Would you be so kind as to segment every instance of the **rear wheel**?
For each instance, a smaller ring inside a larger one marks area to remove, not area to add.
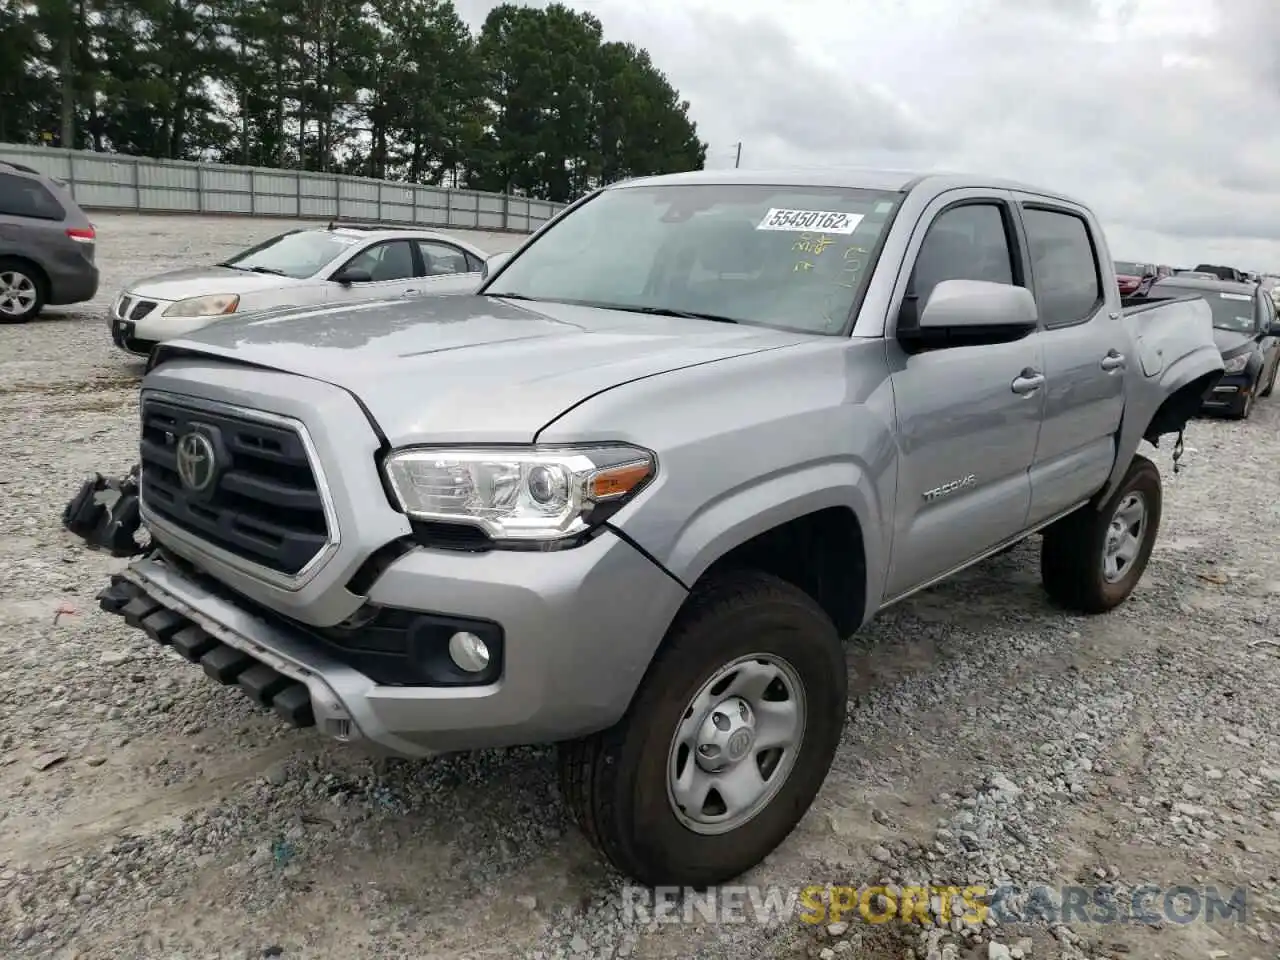
[[[9,323],[25,322],[35,317],[43,308],[46,298],[43,279],[29,266],[20,261],[9,259],[0,259],[0,322]]]
[[[695,592],[675,621],[625,717],[610,730],[561,747],[561,792],[580,826],[597,849],[622,872],[643,884],[703,887],[732,879],[759,863],[789,835],[809,807],[828,772],[843,729],[847,699],[847,673],[842,644],[834,625],[813,600],[792,585],[765,574],[742,573],[722,578]]]
[[[1131,594],[1145,570],[1158,533],[1162,510],[1162,489],[1159,470],[1148,458],[1137,455],[1118,488],[1099,510],[1089,503],[1051,526],[1043,536],[1041,556],[1042,582],[1051,599],[1062,607],[1086,613],[1102,613],[1122,603]]]

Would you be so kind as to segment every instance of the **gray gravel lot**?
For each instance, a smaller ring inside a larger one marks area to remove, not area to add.
[[[110,958],[302,957],[335,960],[387,957],[797,957],[941,960],[1027,958],[1277,958],[1280,928],[1280,561],[1273,546],[1280,513],[1280,397],[1260,402],[1247,424],[1198,419],[1189,427],[1183,472],[1172,475],[1168,449],[1151,452],[1165,476],[1166,504],[1160,543],[1133,599],[1108,617],[1079,618],[1051,609],[1039,588],[1035,539],[891,610],[849,646],[852,692],[843,747],[817,804],[787,843],[742,882],[796,890],[807,884],[1112,886],[1125,904],[1142,884],[1247,891],[1244,919],[1103,923],[1096,905],[1057,924],[1061,893],[1017,897],[982,925],[944,917],[931,926],[836,924],[647,921],[625,912],[622,886],[569,826],[557,799],[550,751],[530,749],[409,763],[370,759],[279,723],[95,607],[92,597],[119,562],[84,550],[59,528],[59,510],[86,471],[124,471],[134,460],[138,363],[113,350],[103,320],[106,305],[125,280],[172,267],[211,261],[283,228],[282,222],[98,215],[103,288],[95,304],[53,312],[32,325],[0,328],[0,568],[0,956]],[[517,237],[477,234],[476,243],[497,252]]]

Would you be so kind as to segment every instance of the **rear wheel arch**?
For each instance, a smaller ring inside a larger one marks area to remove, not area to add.
[[[39,263],[27,257],[19,255],[0,255],[0,270],[5,269],[6,265],[27,272],[40,286],[40,291],[44,299],[47,299],[50,293],[50,277]]]
[[[1186,423],[1198,412],[1204,396],[1221,377],[1221,372],[1213,372],[1195,378],[1173,392],[1157,409],[1143,432],[1143,438],[1149,442],[1154,443],[1162,436],[1178,432],[1184,428]]]

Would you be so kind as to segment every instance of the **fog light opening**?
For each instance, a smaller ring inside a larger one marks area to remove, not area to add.
[[[451,636],[448,646],[449,654],[454,663],[462,670],[471,673],[481,672],[489,667],[490,655],[488,648],[479,637],[470,632],[460,631]]]

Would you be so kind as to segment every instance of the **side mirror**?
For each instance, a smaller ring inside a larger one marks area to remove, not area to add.
[[[498,253],[492,255],[485,260],[481,268],[481,280],[487,280],[510,257],[510,253]]]
[[[1038,310],[1032,293],[1024,287],[985,281],[954,279],[938,282],[920,314],[919,323],[920,334],[930,339],[937,337],[947,340],[955,335],[978,342],[985,340],[1002,341],[1027,334],[1037,328]]]
[[[361,269],[343,269],[333,276],[333,280],[344,286],[348,286],[354,283],[365,283],[372,282],[372,276],[369,271]]]

